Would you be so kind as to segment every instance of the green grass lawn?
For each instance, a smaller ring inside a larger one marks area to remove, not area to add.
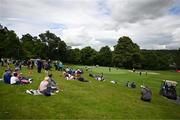
[[[36,69],[33,70],[33,75],[31,76],[34,80],[32,84],[26,85],[8,85],[0,82],[0,119],[11,119],[9,118],[18,119],[41,119],[39,118],[46,119],[108,119],[180,119],[180,104],[177,104],[163,97],[158,95],[160,87],[161,81],[165,79],[174,80],[180,83],[180,73],[176,73],[173,71],[148,71],[148,75],[143,74],[140,76],[139,74],[130,72],[124,69],[118,69],[112,68],[110,73],[108,67],[100,67],[96,68],[92,68],[94,73],[104,73],[105,81],[103,82],[97,81],[93,79],[88,76],[88,72],[84,70],[83,77],[91,82],[85,83],[78,81],[70,81],[64,80],[62,74],[58,71],[52,71],[53,77],[56,81],[58,85],[64,91],[50,97],[42,96],[34,96],[24,93],[28,89],[37,89],[41,80],[43,80],[45,74],[43,69],[42,74],[38,74]],[[140,85],[143,83],[148,86],[152,89],[153,97],[151,102],[144,102],[140,100]],[[137,85],[137,89],[131,89],[124,86],[127,81],[135,81]],[[26,68],[24,68],[20,71],[27,76],[28,72]],[[177,85],[177,94],[180,95],[180,85]],[[113,84],[109,82],[112,80],[118,81],[118,84]],[[0,77],[3,73],[5,68],[0,69]],[[83,66],[72,66],[75,68],[83,68]],[[159,74],[150,74],[150,72],[157,73]]]

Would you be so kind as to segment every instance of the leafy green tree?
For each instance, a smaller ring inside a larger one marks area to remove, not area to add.
[[[145,69],[150,69],[163,70],[170,69],[170,64],[171,66],[174,62],[173,61],[174,56],[173,54],[177,51],[165,50],[141,50],[143,60],[142,58],[142,68]]]
[[[176,69],[180,69],[180,47],[179,50],[177,52],[175,57]]]
[[[14,31],[10,30],[8,30],[5,26],[3,29],[3,26],[0,30],[0,55],[3,57],[14,58],[19,59],[20,57],[20,53],[21,45],[18,37]]]
[[[33,40],[33,36],[32,36],[29,34],[25,34],[24,36],[23,34],[21,40],[22,44],[21,42],[23,50],[25,55],[26,55],[26,58],[31,58],[35,57],[34,54],[35,49],[33,48],[35,48],[34,45],[35,45]]]
[[[76,64],[80,64],[81,62],[81,53],[80,49],[76,48],[74,49],[69,49],[67,52],[68,57],[67,58],[67,62],[69,63]]]
[[[129,37],[123,36],[124,37],[120,37],[118,41],[118,44],[114,46],[114,50],[113,54],[112,59],[114,66],[121,67],[129,68],[133,68],[133,67],[137,68],[141,67],[140,61],[141,59],[139,46],[137,44],[133,43],[131,39]]]
[[[82,64],[87,65],[92,65],[96,64],[96,58],[97,52],[89,46],[84,48],[81,50],[81,60]]]
[[[39,36],[42,42],[46,44],[47,45],[46,50],[46,57],[53,59],[60,59],[61,61],[65,61],[66,59],[66,54],[67,46],[65,42],[63,41],[53,33],[49,32],[51,31],[46,31],[45,33],[41,33]]]
[[[34,54],[35,58],[38,58],[39,57],[43,59],[47,58],[46,55],[47,54],[43,51],[47,51],[46,50],[47,47],[45,43],[41,42],[40,38],[39,40],[36,36],[34,38],[33,36],[34,46]]]
[[[109,47],[107,46],[103,47],[102,47],[98,53],[97,60],[98,60],[98,64],[104,66],[111,66],[112,53]]]
[[[143,57],[142,61],[142,65],[143,69],[158,69],[159,64],[158,66],[159,63],[158,62],[158,57],[156,53],[151,51],[142,51],[142,59]]]

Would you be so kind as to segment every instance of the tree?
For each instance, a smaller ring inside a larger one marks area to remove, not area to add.
[[[96,60],[95,62],[96,58],[97,52],[89,46],[84,48],[81,50],[81,60],[82,64],[87,65],[92,65],[96,64]]]
[[[176,69],[180,69],[180,47],[178,51],[179,52],[177,52],[175,57]]]
[[[111,66],[112,53],[109,47],[108,46],[102,47],[98,53],[97,59],[98,57],[97,61],[98,59],[98,64],[104,66]]]
[[[3,27],[5,28],[1,27],[0,32],[0,56],[1,56],[9,58],[14,58],[19,59],[20,55],[19,54],[21,47],[21,45],[18,37],[14,31],[13,30],[9,30],[5,27]]]
[[[67,46],[65,42],[63,41],[53,33],[49,32],[51,31],[46,31],[46,33],[41,33],[39,36],[42,42],[46,44],[47,45],[46,48],[46,57],[53,59],[60,59],[61,61],[65,61],[66,59],[66,52]]]
[[[39,57],[44,59],[47,58],[46,55],[47,54],[43,51],[47,51],[46,50],[47,47],[45,43],[41,42],[40,38],[39,40],[36,36],[34,38],[33,36],[34,46],[34,55],[37,59]]]
[[[152,51],[142,51],[142,65],[143,69],[158,69],[159,64],[158,61],[158,57],[156,53]]]
[[[35,51],[34,47],[35,49],[34,45],[33,36],[32,36],[29,34],[24,34],[26,35],[22,35],[21,42],[22,42],[21,45],[22,43],[22,48],[26,57],[27,58],[31,58],[35,57],[34,53]]]
[[[176,51],[172,50],[141,50],[142,58],[143,58],[142,61],[142,68],[145,69],[150,69],[163,70],[170,69],[170,65],[174,65],[174,59],[173,61],[174,56],[176,53]]]
[[[76,64],[80,64],[81,62],[81,53],[80,49],[76,48],[74,49],[68,49],[67,52],[68,57],[67,58],[67,62],[69,63]]]
[[[140,61],[141,61],[140,50],[138,45],[132,42],[132,41],[129,37],[123,36],[124,37],[120,37],[118,41],[118,44],[114,46],[114,50],[112,60],[114,65],[118,67],[133,68],[133,67],[138,68],[142,67],[141,66]]]

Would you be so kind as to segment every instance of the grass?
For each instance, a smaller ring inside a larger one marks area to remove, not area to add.
[[[88,72],[84,70],[85,72],[83,77],[91,82],[85,83],[78,81],[68,81],[64,80],[62,74],[58,71],[52,71],[53,77],[56,81],[58,85],[64,91],[52,96],[48,97],[44,96],[32,96],[25,93],[26,89],[36,89],[41,81],[45,75],[43,70],[41,74],[38,74],[36,69],[33,70],[33,75],[31,76],[34,80],[32,84],[19,86],[17,85],[8,85],[0,82],[0,119],[54,119],[180,119],[180,104],[177,104],[163,97],[158,95],[159,90],[160,86],[162,80],[167,79],[174,80],[180,83],[180,74],[173,71],[148,71],[148,73],[153,72],[160,74],[148,74],[147,76],[144,74],[140,75],[136,73],[129,72],[128,70],[122,69],[117,70],[114,68],[112,68],[110,73],[108,68],[104,67],[99,67],[97,68],[93,68],[93,73],[99,73],[103,72],[106,80],[105,82],[100,82],[93,79],[88,76]],[[152,89],[153,97],[151,102],[144,102],[140,100],[140,86],[143,82],[147,85]],[[127,81],[135,81],[137,85],[137,89],[131,89],[124,86]],[[26,77],[28,72],[26,68],[23,68],[21,71]],[[118,81],[118,84],[113,84],[109,82],[112,80]],[[180,87],[178,84],[177,89],[177,94],[180,95]],[[0,72],[1,77],[5,68],[1,68]],[[71,66],[74,68],[83,68],[83,66]]]

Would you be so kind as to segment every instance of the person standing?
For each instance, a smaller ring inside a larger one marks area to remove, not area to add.
[[[38,58],[37,63],[37,67],[38,73],[41,73],[42,66],[43,64],[40,58],[39,60]]]
[[[49,71],[48,73],[49,69],[50,71],[50,66],[47,60],[44,64],[44,67],[46,76],[48,76]]]
[[[4,60],[5,59],[1,58],[1,65],[3,68],[4,64]]]
[[[111,67],[109,67],[109,72],[111,72]]]
[[[54,67],[57,72],[58,69],[58,62],[56,60],[54,63]]]
[[[63,64],[60,60],[59,65],[59,70],[62,71],[63,69]]]
[[[32,74],[32,70],[31,69],[32,63],[30,59],[27,61],[27,65],[28,73],[30,76]]]

